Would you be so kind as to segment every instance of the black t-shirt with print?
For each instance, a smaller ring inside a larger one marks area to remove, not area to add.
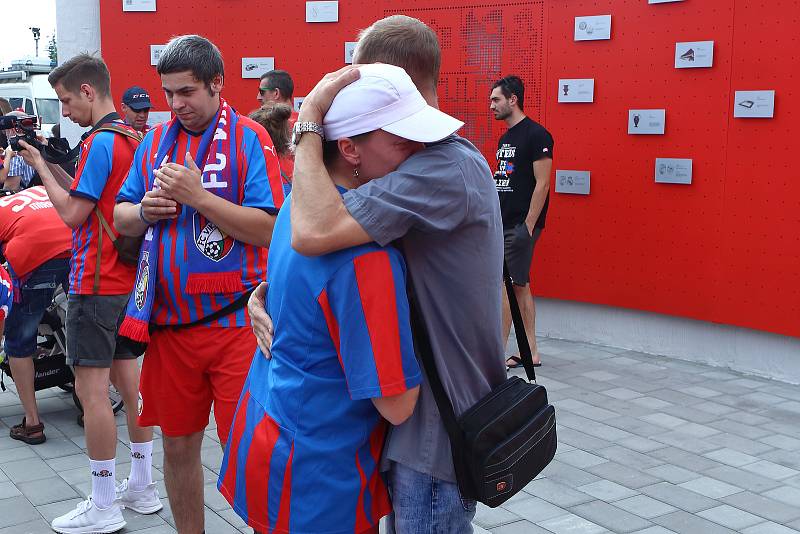
[[[535,178],[533,172],[533,162],[543,158],[552,158],[553,150],[553,139],[550,133],[542,126],[528,117],[524,119],[512,127],[500,138],[496,155],[497,161],[497,169],[494,175],[501,208],[501,212],[504,228],[511,228],[523,222],[527,215],[535,185]],[[544,228],[549,204],[549,193],[535,225],[536,228]]]

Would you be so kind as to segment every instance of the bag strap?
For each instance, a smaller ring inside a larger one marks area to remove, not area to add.
[[[242,308],[246,305],[249,298],[253,292],[257,287],[257,285],[246,291],[235,300],[222,308],[205,317],[198,319],[189,323],[174,325],[150,325],[153,330],[165,329],[176,330],[188,328],[204,324],[207,324],[224,317]]]
[[[100,285],[100,278],[101,262],[102,254],[103,236],[104,232],[101,230],[98,234],[98,244],[96,262],[93,285],[93,295],[97,295],[99,293]],[[96,205],[95,209],[98,215],[101,215]]]
[[[459,425],[451,402],[442,383],[434,357],[429,334],[413,285],[411,271],[407,268],[407,291],[410,307],[410,317],[415,349],[420,358],[444,425],[451,442],[455,468],[460,487],[465,488],[470,487],[460,481],[468,479],[465,474],[460,472],[462,464],[459,460],[465,449],[463,433]],[[518,304],[511,282],[507,267],[504,262],[504,280],[521,355],[529,380],[535,381],[535,372],[533,367],[532,356]]]
[[[508,269],[507,265],[504,261],[503,270],[503,276],[509,303],[510,310],[521,361],[522,361],[527,377],[530,382],[536,383],[536,377],[532,354],[524,323]]]

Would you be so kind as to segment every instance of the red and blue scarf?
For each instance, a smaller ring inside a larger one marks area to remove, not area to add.
[[[229,236],[189,205],[181,223],[186,241],[184,250],[188,251],[186,294],[239,293],[245,289],[241,277],[243,245]],[[203,134],[195,158],[196,165],[203,170],[201,180],[205,189],[230,202],[241,205],[242,190],[239,181],[236,132],[238,114],[221,98],[220,108],[215,118]],[[157,286],[160,240],[165,221],[160,221],[147,229],[141,247],[134,290],[128,303],[125,319],[120,329],[120,335],[141,342],[149,342],[149,324]],[[181,125],[176,117],[167,123],[156,128],[165,129],[149,168],[154,169],[170,160],[175,149]],[[145,175],[146,188],[157,189],[152,170]],[[161,132],[157,131],[153,134],[155,140]]]

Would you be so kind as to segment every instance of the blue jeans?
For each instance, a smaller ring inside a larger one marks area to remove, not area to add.
[[[389,488],[394,511],[387,519],[387,534],[471,534],[473,531],[471,523],[476,513],[476,501],[462,499],[456,484],[444,481],[411,469],[393,461],[389,474]]]
[[[12,357],[31,357],[37,349],[37,330],[45,311],[51,304],[56,287],[61,284],[66,293],[68,289],[69,259],[51,259],[35,269],[22,287],[21,294],[21,301],[12,305],[11,311],[5,325],[5,334],[4,349],[7,356]]]

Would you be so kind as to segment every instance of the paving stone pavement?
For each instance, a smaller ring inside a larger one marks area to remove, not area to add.
[[[557,411],[559,446],[555,459],[535,481],[501,507],[493,509],[479,505],[475,520],[476,534],[598,533],[687,534],[726,533],[763,534],[800,532],[800,387],[725,370],[616,348],[543,338],[539,341],[544,364],[538,371],[540,383],[546,386]],[[9,427],[21,420],[22,408],[11,381],[6,379],[8,390],[0,394],[0,534],[35,534],[51,532],[48,521],[72,508],[89,490],[83,431],[76,423],[76,410],[69,394],[54,388],[36,393],[49,441],[34,447],[8,438]],[[215,489],[221,454],[213,425],[207,430],[203,458],[206,487],[206,531],[210,534],[250,532]],[[166,498],[164,510],[148,517],[124,511],[128,525],[122,533],[163,534],[176,532]],[[129,472],[128,438],[123,414],[116,416],[119,437],[117,478],[124,478]],[[158,434],[154,446],[154,475],[164,496],[162,443]]]

